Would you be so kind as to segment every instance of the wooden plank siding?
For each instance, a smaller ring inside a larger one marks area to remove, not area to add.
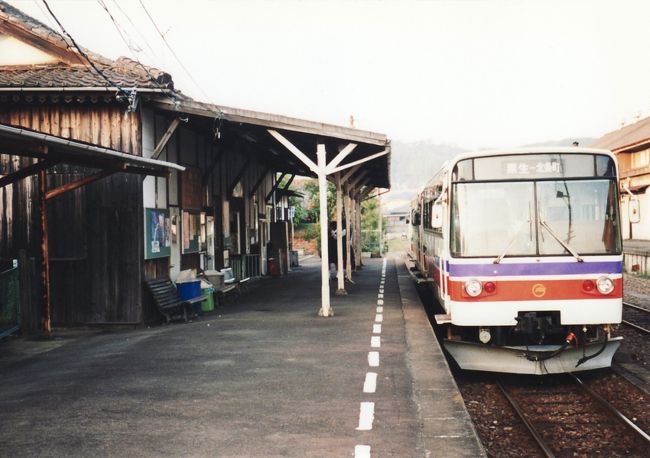
[[[54,325],[109,322],[139,322],[143,320],[141,297],[143,242],[139,234],[143,233],[141,179],[138,175],[116,174],[70,193],[64,194],[48,202],[49,234],[53,320]],[[2,104],[0,123],[23,127],[66,138],[92,143],[141,156],[141,134],[139,113],[125,114],[123,105],[103,103],[29,103],[11,102]],[[31,177],[0,190],[0,259],[17,259],[19,249],[25,249],[29,257],[40,263],[40,240],[37,177]],[[59,164],[48,172],[48,189],[79,179],[89,173],[88,169]],[[32,163],[34,159],[0,154],[0,173],[7,174]],[[41,308],[40,297],[32,305]]]

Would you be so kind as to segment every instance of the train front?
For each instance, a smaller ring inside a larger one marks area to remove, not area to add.
[[[533,374],[561,373],[609,367],[613,356],[620,344],[620,338],[611,338],[612,326],[621,322],[622,306],[622,246],[620,228],[617,170],[614,157],[607,151],[580,149],[567,149],[562,152],[545,152],[474,157],[458,161],[452,170],[448,198],[449,259],[445,269],[448,281],[445,305],[449,313],[450,325],[445,347],[463,369]]]

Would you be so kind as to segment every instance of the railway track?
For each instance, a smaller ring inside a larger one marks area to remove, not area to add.
[[[606,454],[610,456],[645,456],[650,448],[650,436],[600,395],[592,390],[574,375],[569,374],[556,384],[536,387],[505,386],[500,382],[496,383],[537,444],[542,454],[547,457],[579,455]]]
[[[646,334],[650,334],[650,310],[644,308],[630,303],[624,302],[623,317],[622,323],[627,326],[631,327],[640,332]]]

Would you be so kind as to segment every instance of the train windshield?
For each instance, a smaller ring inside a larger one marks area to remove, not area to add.
[[[451,201],[451,252],[453,257],[503,257],[520,256],[588,254],[621,254],[621,244],[618,230],[617,189],[615,180],[604,178],[573,179],[491,182],[457,182],[452,185]]]

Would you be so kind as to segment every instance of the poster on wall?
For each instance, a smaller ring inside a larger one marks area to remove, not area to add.
[[[200,214],[183,211],[182,214],[182,253],[185,254],[199,252],[200,246]]]
[[[151,259],[169,257],[171,253],[171,223],[168,209],[145,208],[145,259]]]

